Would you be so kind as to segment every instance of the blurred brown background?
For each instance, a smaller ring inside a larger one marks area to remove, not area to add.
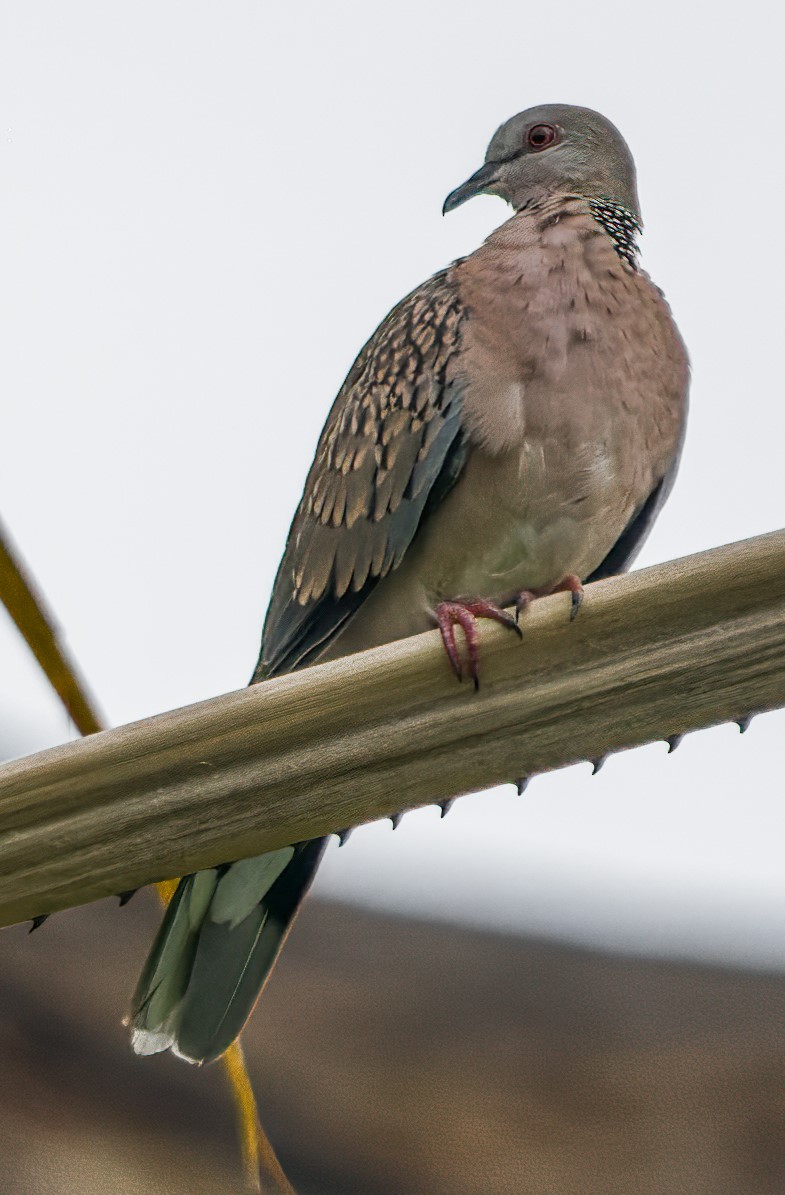
[[[784,977],[605,956],[543,943],[373,914],[352,907],[309,901],[244,1039],[266,1127],[300,1195],[524,1194],[759,1195],[785,1191],[785,984]],[[0,967],[0,1194],[5,1195],[187,1195],[242,1190],[230,1103],[219,1068],[195,1069],[170,1058],[134,1059],[120,1020],[160,910],[146,891],[123,910],[113,901],[57,915],[30,937],[22,926],[3,931]]]

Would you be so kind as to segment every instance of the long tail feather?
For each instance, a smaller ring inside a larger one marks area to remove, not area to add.
[[[133,998],[131,1016],[133,1049],[144,1055],[170,1049],[192,1062],[210,1062],[225,1052],[241,1031],[260,994],[320,860],[327,840],[318,839],[184,878],[168,907]]]

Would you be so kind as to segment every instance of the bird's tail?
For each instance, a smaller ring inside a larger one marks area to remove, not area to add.
[[[169,904],[134,994],[130,1016],[133,1049],[140,1054],[152,1054],[171,1048],[176,1054],[192,1062],[209,1062],[220,1056],[240,1033],[270,972],[290,926],[313,877],[327,839],[314,840],[184,877]]]

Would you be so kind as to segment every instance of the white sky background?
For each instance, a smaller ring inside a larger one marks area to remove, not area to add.
[[[782,335],[782,28],[770,5],[523,3],[218,3],[3,0],[0,10],[0,143],[2,166],[0,365],[3,431],[0,512],[58,614],[72,648],[112,723],[120,723],[242,686],[255,664],[263,614],[287,529],[324,416],[358,348],[395,301],[432,272],[472,248],[507,215],[502,202],[485,197],[442,219],[441,200],[482,162],[489,137],[502,120],[532,104],[559,100],[597,107],[617,123],[636,155],[645,225],[644,264],[666,291],[691,351],[694,373],[692,415],[679,483],[639,563],[648,564],[785,525]],[[586,765],[534,781],[522,800],[510,789],[462,801],[443,823],[435,809],[358,831],[343,851],[331,850],[317,884],[322,893],[645,951],[687,951],[785,965],[785,714],[757,719],[743,740],[733,726],[693,736],[669,759],[662,744],[612,759],[595,779]],[[8,750],[33,751],[72,733],[5,616],[0,619],[0,727]]]

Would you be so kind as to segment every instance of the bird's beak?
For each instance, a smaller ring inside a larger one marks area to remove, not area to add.
[[[487,162],[478,170],[463,184],[450,193],[445,200],[443,207],[443,214],[453,211],[467,200],[488,191],[491,185],[498,180],[499,162]]]

